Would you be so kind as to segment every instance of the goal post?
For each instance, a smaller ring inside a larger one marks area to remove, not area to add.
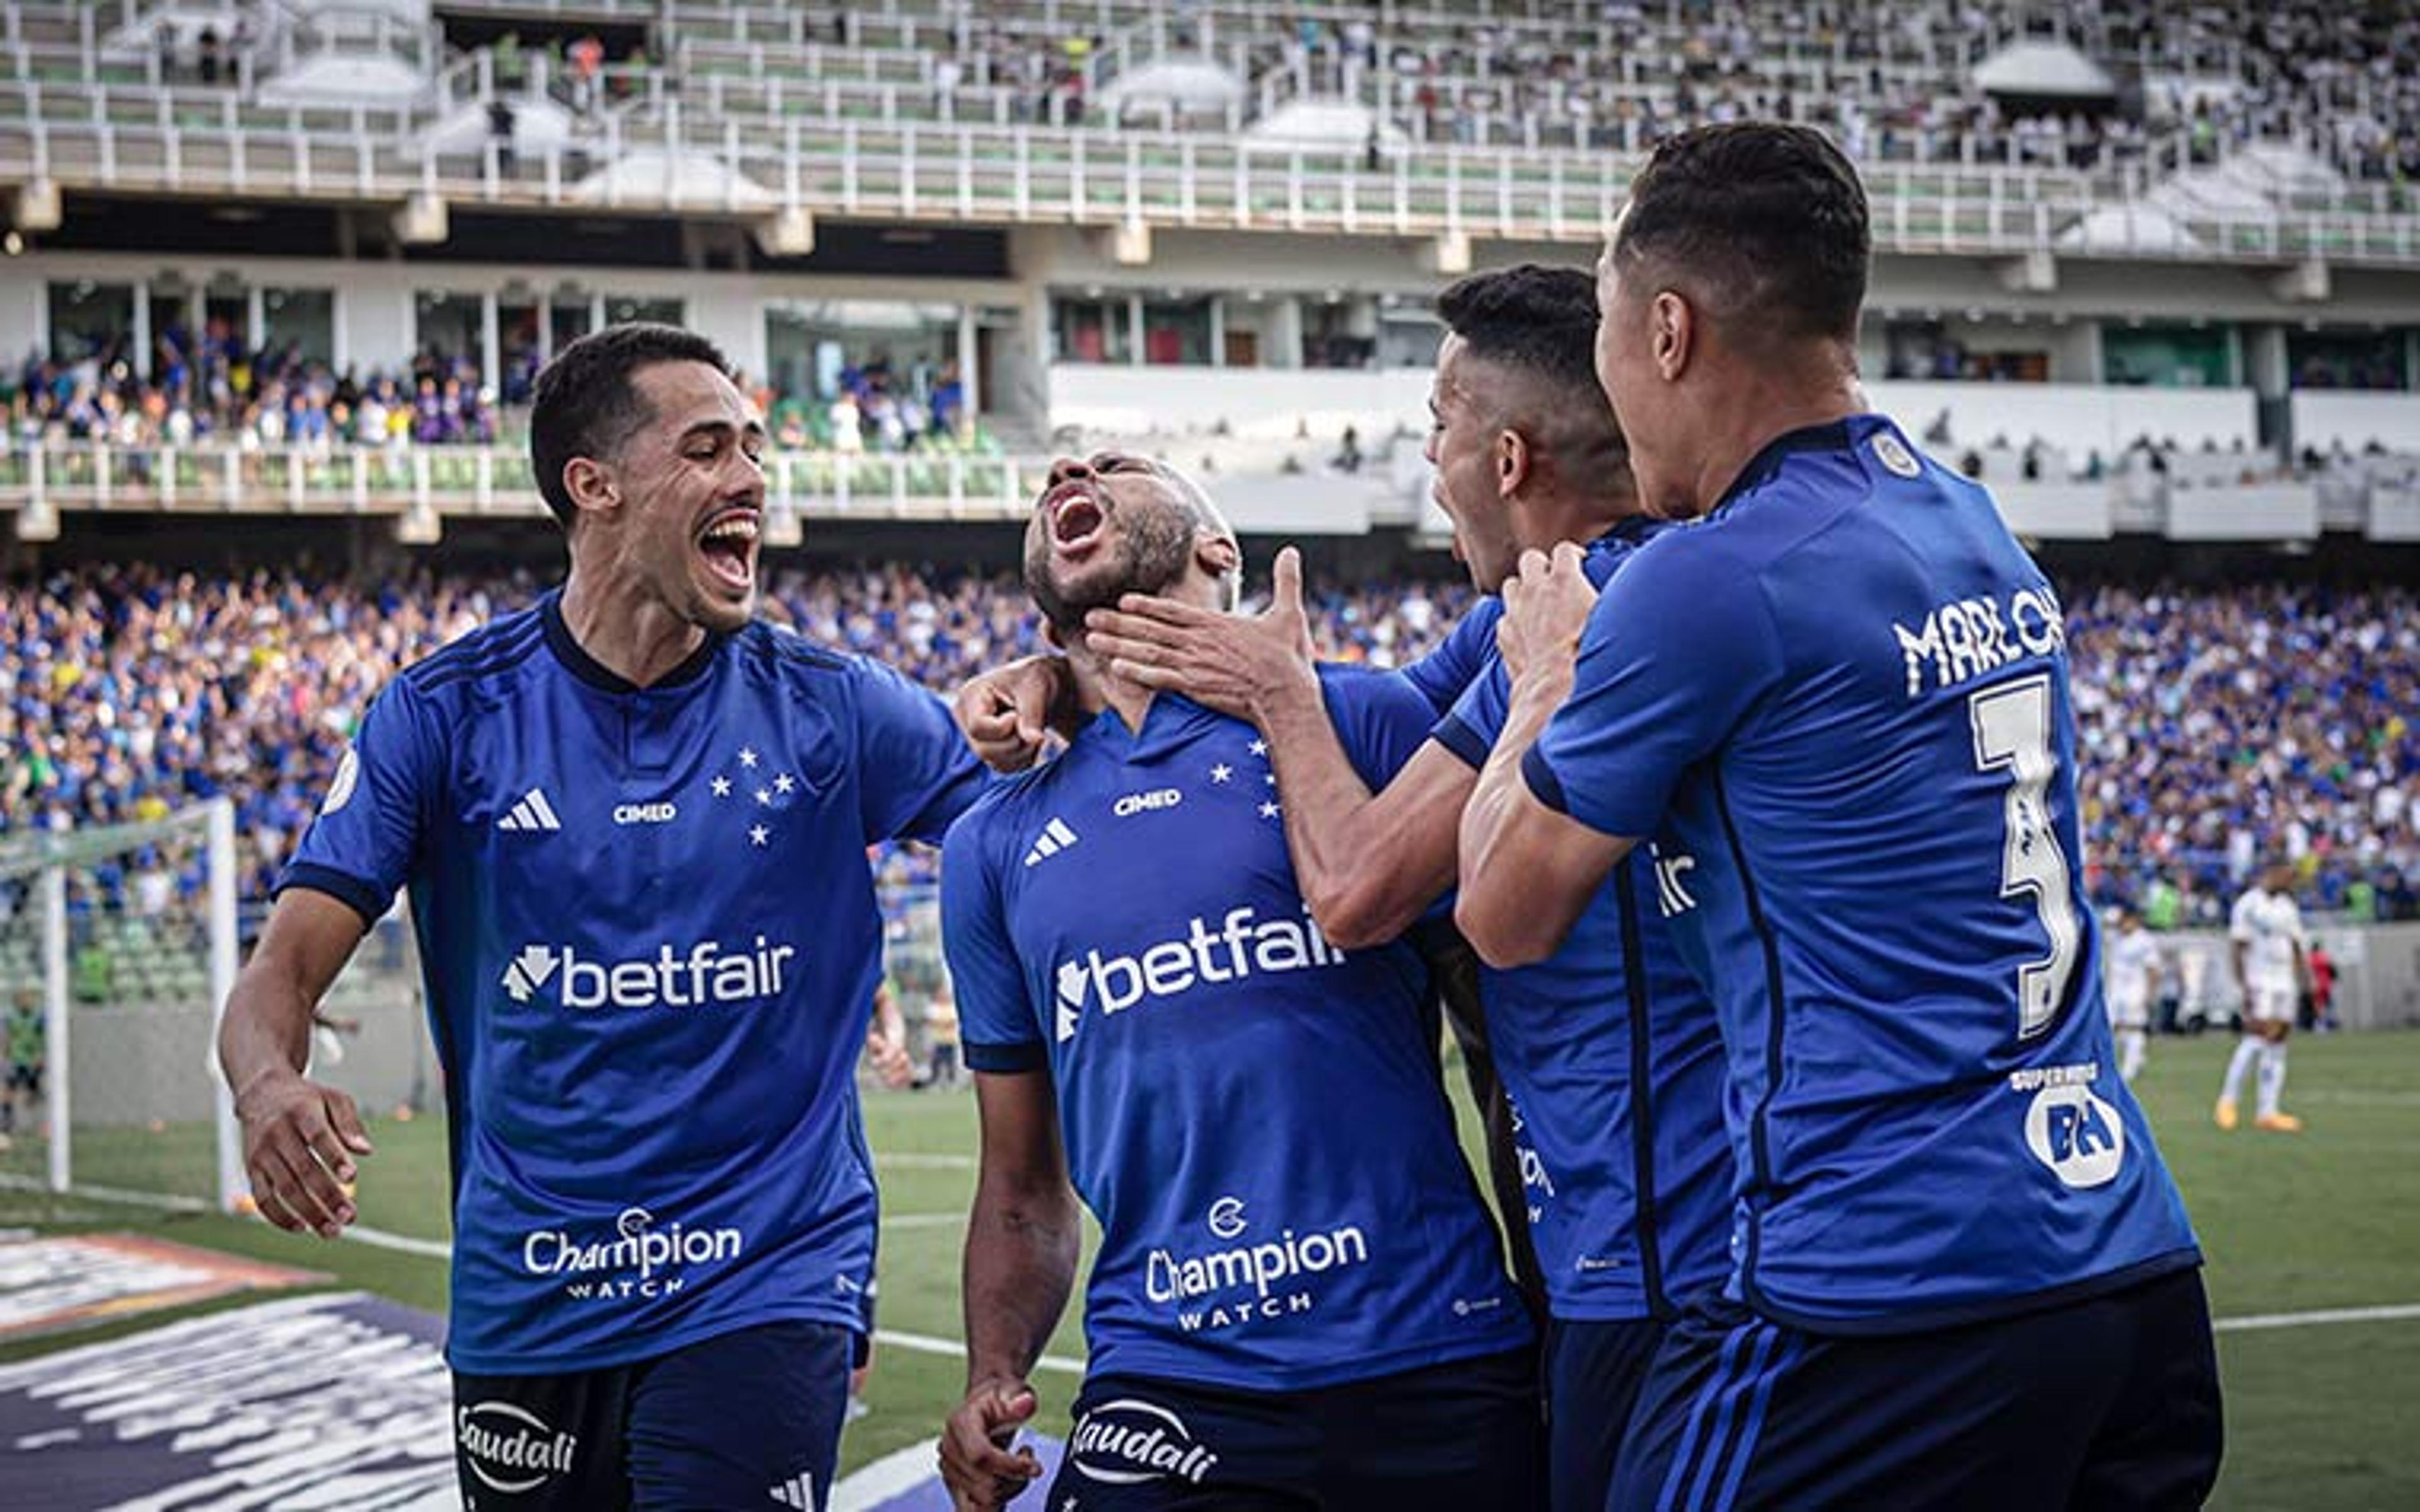
[[[216,1028],[238,967],[238,864],[233,803],[223,795],[159,818],[15,836],[0,841],[0,980],[7,980],[8,1085],[0,1183],[167,1207],[233,1210],[245,1188],[232,1100],[215,1067]],[[40,1027],[36,1035],[21,1019],[38,1002]]]

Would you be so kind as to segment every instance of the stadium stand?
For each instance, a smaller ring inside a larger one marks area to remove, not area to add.
[[[2104,898],[2178,887],[2205,910],[2257,851],[2289,848],[2318,905],[2393,909],[2412,866],[2409,589],[2219,591],[2261,552],[2397,552],[2420,532],[2420,218],[2411,198],[2420,19],[2390,7],[1916,0],[1892,6],[1499,0],[1452,7],[1226,0],[882,0],[844,8],[736,0],[444,0],[435,5],[0,2],[0,384],[8,386],[0,510],[9,512],[7,827],[120,818],[222,787],[240,795],[256,888],[301,824],[348,722],[384,675],[489,609],[527,597],[529,579],[409,557],[446,534],[539,519],[520,430],[531,378],[562,343],[613,320],[668,319],[705,331],[733,354],[771,430],[768,542],[879,520],[920,521],[914,557],[969,563],[930,583],[892,567],[785,572],[774,600],[811,631],[897,659],[938,686],[1032,642],[1006,591],[946,533],[1019,516],[1052,450],[1126,445],[1202,472],[1250,533],[1335,537],[1369,588],[1327,604],[1322,632],[1334,652],[1385,663],[1414,654],[1463,598],[1421,583],[1445,535],[1418,452],[1440,280],[1474,266],[1590,256],[1645,149],[1676,126],[1759,115],[1816,122],[1867,174],[1880,252],[1862,352],[1874,402],[1993,490],[2022,534],[2067,548],[2078,646],[2105,677],[2089,747],[2109,764],[2092,825]],[[370,517],[402,542],[347,579],[44,564],[42,546],[107,514]],[[2273,748],[2256,717],[2268,700],[2314,712]]]
[[[2316,906],[2368,917],[2411,917],[2420,868],[2420,598],[2403,588],[2349,594],[2274,587],[2228,592],[2086,584],[2070,601],[2096,896],[2142,905],[2159,888],[2179,891],[2178,921],[2213,920],[2264,856],[2291,856]],[[244,894],[259,899],[309,816],[366,701],[391,673],[490,614],[524,603],[537,590],[532,578],[429,576],[372,583],[265,573],[232,579],[114,567],[82,569],[1,594],[0,832],[148,818],[223,791],[235,796],[245,849]],[[1041,649],[1022,590],[1007,577],[890,565],[775,573],[767,609],[816,640],[880,657],[943,691],[998,662]],[[1399,579],[1318,596],[1315,639],[1330,658],[1396,666],[1425,651],[1470,603],[1467,589]],[[174,868],[160,881],[130,873],[94,879],[115,916],[151,917],[166,906]],[[904,885],[930,879],[928,861],[902,856],[889,879]]]

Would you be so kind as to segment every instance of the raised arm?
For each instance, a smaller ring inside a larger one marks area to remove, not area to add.
[[[1078,1260],[1080,1220],[1060,1138],[1055,1096],[1047,1069],[975,1074],[982,1135],[978,1184],[966,1240],[962,1280],[970,1372],[966,1398],[949,1419],[939,1449],[944,1478],[959,1508],[1002,1507],[1042,1473],[1030,1449],[1009,1449],[1016,1428],[1032,1416],[1038,1404],[1027,1379],[1066,1305]]]
[[[305,1078],[313,1012],[367,930],[354,905],[299,886],[280,895],[260,942],[231,991],[219,1035],[218,1055],[242,1126],[245,1165],[259,1212],[278,1227],[334,1238],[357,1213],[343,1187],[356,1177],[355,1159],[373,1150],[350,1096]]]

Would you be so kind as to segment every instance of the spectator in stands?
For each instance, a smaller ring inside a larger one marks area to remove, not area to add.
[[[37,992],[30,986],[19,986],[5,1028],[8,1062],[5,1099],[0,1099],[0,1149],[7,1149],[8,1137],[21,1128],[34,1128],[44,1089],[46,1028]]]
[[[2420,916],[2410,878],[2420,871],[2420,594],[2407,588],[2350,593],[2278,585],[2218,592],[2085,582],[2066,584],[2083,779],[2079,794],[2094,903],[2138,907],[2154,930],[2212,920],[2239,882],[2228,852],[2294,856],[2298,897],[2315,910],[2366,906],[2383,919]],[[0,834],[157,816],[224,791],[235,798],[247,857],[241,890],[254,897],[303,826],[370,689],[474,623],[533,596],[525,578],[427,576],[349,585],[293,571],[209,578],[148,567],[92,566],[0,589]],[[821,641],[878,655],[937,687],[1040,648],[1016,583],[962,573],[891,566],[769,575],[767,608]],[[1460,610],[1464,591],[1393,581],[1327,586],[1311,606],[1323,656],[1387,667],[1414,658]],[[164,871],[182,907],[198,881],[190,858],[164,852],[101,886],[104,904],[147,910]],[[373,377],[350,419],[357,439],[407,423],[411,409],[391,378]],[[896,880],[929,877],[928,861],[899,860]]]
[[[499,93],[489,100],[486,109],[489,136],[495,151],[499,176],[506,180],[515,177],[517,168],[516,141],[516,115],[510,100]]]

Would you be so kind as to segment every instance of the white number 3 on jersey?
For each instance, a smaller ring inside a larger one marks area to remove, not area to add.
[[[2031,1038],[2049,1027],[2065,997],[2081,945],[2081,931],[2072,897],[2070,868],[2051,823],[2045,794],[2057,766],[2051,747],[2051,695],[2048,676],[2037,675],[1973,693],[1969,699],[1978,769],[1988,774],[2007,769],[2011,779],[2005,802],[2005,832],[2001,896],[2011,899],[2028,891],[2050,945],[2047,956],[2020,967],[2018,975],[2019,1039]]]

